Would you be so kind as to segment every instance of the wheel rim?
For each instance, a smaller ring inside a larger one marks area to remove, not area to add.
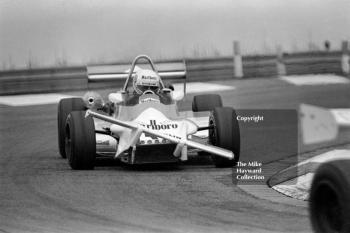
[[[215,145],[217,145],[217,135],[215,122],[213,114],[211,114],[209,118],[209,138],[210,144]]]
[[[69,127],[66,128],[65,144],[65,151],[66,155],[68,158],[69,160],[71,157],[71,144],[72,142],[70,132]]]

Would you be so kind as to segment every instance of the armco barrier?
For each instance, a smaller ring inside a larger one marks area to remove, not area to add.
[[[225,57],[223,58],[217,58],[195,59],[190,59],[186,60],[187,77],[188,81],[194,81],[219,80],[232,79],[234,76],[234,61],[232,57]],[[277,75],[276,62],[277,61],[275,56],[242,56],[243,70],[243,78],[254,77],[265,77],[267,76],[272,77]]]
[[[342,54],[339,50],[335,52],[315,52],[301,53],[287,54],[283,56],[284,63],[286,67],[286,71],[288,75],[303,74],[316,74],[329,73],[342,74],[341,59]]]
[[[69,68],[34,69],[28,70],[24,70],[6,71],[0,72],[0,95],[13,94],[38,93],[49,92],[76,90],[87,89],[87,76],[86,67],[68,67]]]
[[[234,74],[233,59],[232,57],[226,57],[222,58],[218,58],[196,59],[186,59],[186,75],[188,81],[203,81],[219,79],[218,80],[228,79],[232,79]]]
[[[341,58],[342,54],[339,50],[332,52],[311,52],[288,54],[284,54],[280,61],[285,65],[286,71],[286,75],[305,74],[317,74],[328,73],[343,74],[341,64]],[[223,58],[190,59],[186,60],[187,78],[190,81],[198,81],[231,79],[234,78],[234,62],[232,57],[227,57]],[[278,67],[278,60],[276,55],[256,55],[254,56],[242,56],[243,79],[244,78],[275,77],[279,75],[277,65]]]
[[[242,57],[243,69],[243,77],[246,78],[270,77],[274,77],[277,76],[277,61],[276,56],[244,56]]]
[[[52,92],[74,90],[83,90],[101,88],[120,88],[124,83],[130,64],[112,64],[108,65],[96,65],[84,67],[75,67],[44,69],[5,71],[0,72],[0,95],[29,93]],[[288,54],[284,54],[280,53],[278,57],[273,55],[265,56],[243,56],[241,66],[243,77],[240,75],[235,78],[240,78],[278,77],[278,75],[313,74],[332,73],[344,75],[349,75],[349,61],[348,52],[345,48],[344,51],[318,52],[308,52]],[[200,81],[234,79],[235,72],[233,57],[223,57],[219,58],[192,59],[162,62],[155,64],[164,80],[175,81],[186,76],[187,81]]]

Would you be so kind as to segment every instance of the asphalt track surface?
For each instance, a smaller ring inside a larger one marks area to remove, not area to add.
[[[222,169],[214,168],[209,158],[191,159],[188,163],[177,166],[158,166],[138,168],[125,167],[117,163],[112,164],[108,161],[99,161],[94,171],[72,171],[65,160],[60,158],[57,144],[56,105],[43,105],[41,106],[15,107],[0,106],[0,232],[311,232],[306,204],[294,205],[288,202],[284,203],[261,199],[232,184],[230,168]],[[241,109],[296,109],[301,102],[329,108],[350,108],[350,85],[295,86],[276,79],[253,79],[251,80],[227,81],[219,83],[236,86],[235,90],[221,93],[225,105]],[[257,132],[248,128],[242,131],[242,160],[257,159],[270,164],[292,155],[286,154],[281,156],[278,146],[283,144],[283,137],[257,137]],[[334,144],[342,144],[349,140],[348,131],[343,133]],[[192,95],[179,108],[190,109]],[[314,149],[303,147],[300,151],[306,151]],[[102,91],[102,95],[106,96],[107,91]],[[321,147],[330,145],[317,145]],[[260,131],[265,131],[261,126]]]

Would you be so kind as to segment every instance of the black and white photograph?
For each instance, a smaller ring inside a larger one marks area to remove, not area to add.
[[[350,233],[350,0],[344,0],[132,0],[0,0],[0,233],[113,233],[151,233],[156,232],[185,233]]]

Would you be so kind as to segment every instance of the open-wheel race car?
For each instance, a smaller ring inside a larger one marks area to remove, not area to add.
[[[151,59],[145,55],[140,55],[134,59],[122,90],[108,95],[108,100],[106,104],[98,93],[88,92],[81,98],[70,98],[62,99],[58,105],[58,136],[59,152],[63,158],[67,158],[72,169],[93,169],[96,157],[112,157],[128,164],[165,163],[174,163],[187,160],[189,150],[195,151],[199,154],[210,154],[214,163],[218,167],[225,167],[234,166],[239,159],[240,149],[240,133],[235,111],[230,107],[223,107],[221,97],[213,94],[199,95],[193,97],[192,111],[178,111],[177,102],[183,99],[185,92],[185,87],[183,93],[174,91],[172,86],[165,86]],[[151,70],[141,69],[135,69],[136,65],[142,58],[149,63]]]

